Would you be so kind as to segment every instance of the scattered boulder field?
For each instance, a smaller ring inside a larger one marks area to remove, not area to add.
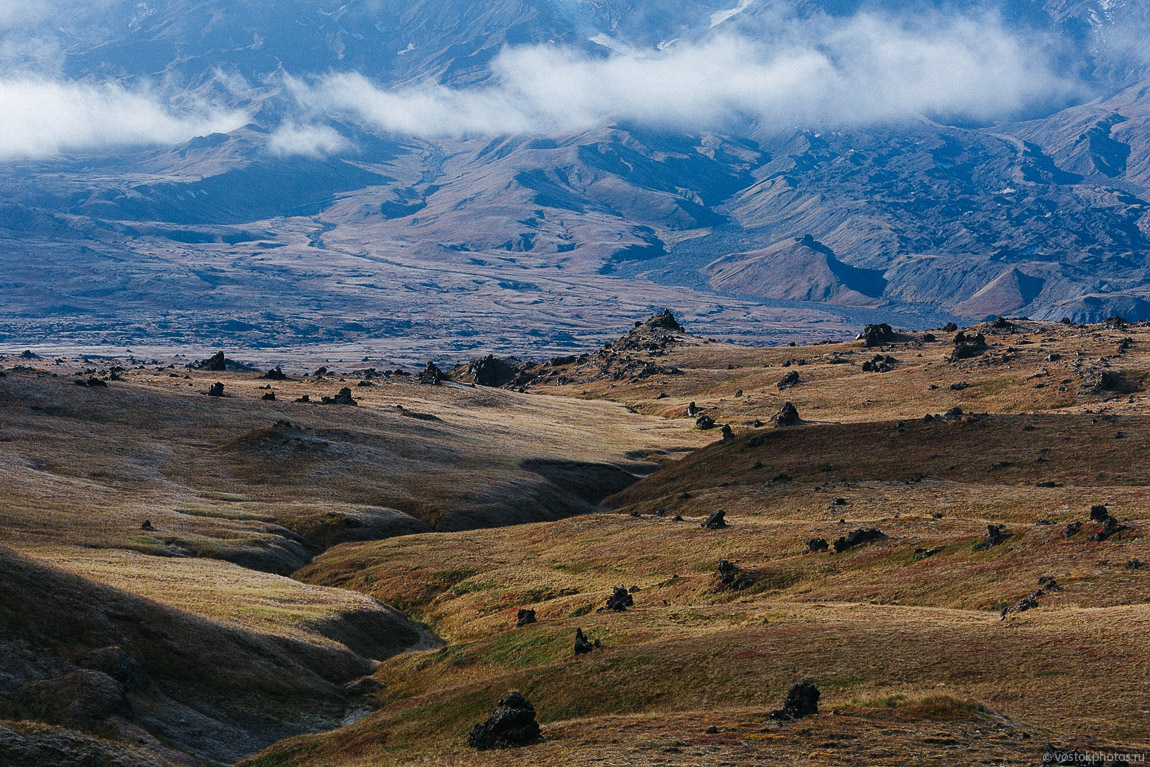
[[[695,336],[663,311],[598,349],[537,364],[493,355],[451,369],[431,362],[419,372],[249,367],[223,352],[181,368],[0,359],[0,465],[8,476],[0,585],[24,601],[0,602],[5,687],[0,693],[0,756],[21,767],[66,751],[118,764],[360,767],[364,765],[772,764],[1041,763],[1047,754],[1150,753],[1150,692],[1130,678],[1150,657],[1150,576],[1145,501],[1150,489],[1150,326],[1112,319],[1094,326],[998,317],[971,327],[910,332],[882,322],[865,327],[854,342],[763,348],[733,346]],[[68,610],[91,598],[117,605],[112,614]],[[182,674],[177,657],[203,658],[207,673]],[[233,716],[250,698],[263,701],[258,718]]]

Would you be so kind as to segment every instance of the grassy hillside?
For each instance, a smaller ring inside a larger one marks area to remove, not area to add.
[[[1150,481],[1144,467],[1150,436],[1141,385],[1146,328],[1115,330],[1022,323],[987,338],[989,348],[970,360],[946,361],[952,342],[902,338],[881,350],[899,360],[887,373],[863,372],[856,363],[879,352],[855,345],[757,350],[721,346],[685,336],[634,354],[675,373],[615,378],[612,350],[533,370],[551,380],[527,387],[611,399],[682,422],[681,406],[693,400],[717,421],[737,424],[733,438],[717,441],[608,498],[610,512],[521,526],[339,545],[296,574],[303,581],[365,593],[423,619],[448,642],[443,648],[398,656],[380,665],[380,711],[347,728],[278,744],[246,765],[509,764],[774,764],[813,760],[833,764],[952,763],[1037,764],[1047,742],[1096,751],[1139,754],[1150,748],[1150,695],[1131,681],[1146,671],[1150,622],[1146,498]],[[467,732],[510,689],[520,689],[536,707],[546,743],[494,755],[466,748]],[[822,691],[819,716],[793,725],[769,721],[791,683],[811,679]],[[741,419],[768,416],[780,399],[795,401],[805,421],[797,426],[750,428]],[[879,530],[879,539],[834,553],[836,540],[862,528]],[[1130,387],[1120,393],[1092,387],[1097,373],[1121,370]],[[602,610],[615,585],[631,590],[635,605],[623,613]],[[585,656],[572,653],[576,627],[603,645]],[[1103,540],[1090,540],[1104,527],[1092,507],[1104,505],[1117,530]],[[801,383],[781,393],[775,385],[782,373],[798,369]],[[534,608],[538,623],[516,628],[518,609]],[[721,509],[729,527],[707,530],[701,523]],[[722,559],[738,568],[727,584],[717,570]],[[807,551],[819,537],[831,551]]]
[[[168,367],[117,369],[113,363],[11,359],[0,380],[0,551],[4,660],[0,660],[0,720],[40,722],[41,727],[0,733],[0,762],[17,765],[118,758],[123,742],[156,760],[184,764],[226,764],[293,733],[330,729],[370,707],[371,674],[378,662],[406,649],[439,646],[435,633],[367,595],[300,582],[286,577],[333,544],[427,531],[553,519],[592,510],[601,499],[685,450],[708,441],[707,435],[611,404],[552,400],[450,384],[432,387],[401,378],[377,378],[367,387],[331,374],[270,381],[251,371],[202,372]],[[348,384],[358,406],[319,404]],[[223,398],[205,394],[216,381],[225,384]],[[78,715],[68,703],[73,696],[87,702]]]

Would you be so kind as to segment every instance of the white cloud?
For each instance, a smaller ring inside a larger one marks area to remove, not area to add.
[[[133,91],[112,84],[93,85],[56,81],[30,77],[0,79],[0,159],[41,158],[67,153],[146,145],[177,144],[199,135],[236,130],[247,122],[247,116],[242,113],[191,102],[177,108],[157,95],[143,90]]]
[[[344,137],[331,127],[319,125],[300,126],[290,122],[282,126],[275,131],[268,140],[267,147],[270,152],[281,157],[291,156],[318,157],[334,154],[348,148],[350,144]]]
[[[843,126],[894,122],[926,115],[983,120],[1004,119],[1048,99],[1067,95],[1072,87],[1052,73],[1042,52],[1013,37],[992,17],[940,17],[905,20],[862,14],[849,19],[771,19],[757,36],[721,34],[695,44],[679,43],[662,51],[633,51],[597,58],[566,47],[537,46],[506,49],[494,62],[492,85],[458,90],[433,84],[390,91],[358,74],[337,74],[306,82],[289,79],[289,90],[304,108],[329,117],[354,119],[374,129],[433,138],[473,134],[542,133],[581,130],[612,120],[687,130],[717,129],[748,118],[769,126]]]

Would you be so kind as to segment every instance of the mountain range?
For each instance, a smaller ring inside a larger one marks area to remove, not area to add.
[[[1009,314],[1044,319],[1150,319],[1150,60],[1141,35],[1150,29],[1150,5],[1139,0],[931,2],[925,0],[659,3],[583,0],[252,2],[54,2],[0,13],[0,89],[14,108],[0,123],[1,341],[48,351],[149,346],[316,347],[337,355],[381,354],[402,363],[490,350],[541,355],[604,339],[627,317],[670,304],[702,332],[761,343],[840,336],[864,320],[915,328]]]

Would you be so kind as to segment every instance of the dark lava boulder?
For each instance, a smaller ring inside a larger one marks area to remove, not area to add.
[[[777,384],[777,388],[780,390],[791,388],[800,382],[800,377],[797,371],[790,371]]]
[[[502,749],[532,745],[542,741],[541,729],[536,721],[534,708],[520,692],[510,692],[500,698],[492,715],[484,722],[476,724],[471,731],[468,738],[469,746],[481,750]]]
[[[536,614],[534,609],[518,609],[516,627],[522,627],[536,622]]]
[[[829,550],[829,544],[824,538],[813,538],[807,541],[807,547],[804,554],[825,552]]]
[[[493,387],[501,387],[517,381],[524,367],[524,363],[516,357],[507,357],[501,358],[490,354],[484,357],[471,361],[461,370],[457,368],[453,377],[456,380],[475,383],[480,386]]]
[[[322,404],[341,405],[348,405],[355,406],[359,403],[352,397],[352,393],[350,387],[344,387],[333,397],[323,397]]]
[[[283,381],[287,377],[282,370],[280,366],[278,366],[268,371],[261,377],[268,380]]]
[[[1122,330],[1127,327],[1127,321],[1119,315],[1114,315],[1103,321],[1104,327],[1108,329]]]
[[[875,347],[895,340],[895,333],[892,327],[887,323],[881,323],[879,324],[870,324],[866,325],[862,333],[857,336],[855,340],[863,340],[866,347]]]
[[[969,336],[962,332],[958,332],[954,338],[954,347],[948,360],[954,362],[963,359],[979,356],[989,348],[983,334]]]
[[[220,351],[212,356],[198,363],[197,367],[202,370],[214,372],[222,372],[227,370],[227,360],[223,351]]]
[[[662,328],[675,331],[682,331],[683,328],[669,309],[664,309],[664,311],[648,319],[645,324],[654,328]]]
[[[987,535],[984,539],[973,546],[974,551],[980,551],[988,549],[1001,544],[1006,541],[1009,536],[1003,525],[987,525]]]
[[[871,360],[863,362],[862,367],[863,372],[888,372],[894,369],[894,367],[900,360],[890,355],[875,355]]]
[[[725,520],[725,511],[719,510],[711,514],[701,523],[701,527],[712,530],[725,528],[728,526]]]
[[[433,362],[429,362],[423,372],[419,373],[419,381],[421,384],[434,385],[439,385],[445,378],[443,373]]]
[[[618,612],[624,612],[628,607],[632,607],[634,603],[633,597],[626,587],[621,586],[614,587],[612,595],[606,600],[606,609]]]
[[[796,408],[792,403],[788,401],[782,407],[775,416],[771,419],[776,427],[785,427],[797,425],[801,423],[801,419]]]
[[[704,414],[699,416],[696,420],[695,427],[702,430],[708,430],[714,428],[716,425],[715,421],[709,416]]]
[[[859,528],[846,535],[835,540],[833,547],[836,553],[840,553],[854,547],[868,543],[881,540],[885,540],[887,536],[876,528]]]
[[[1110,537],[1124,528],[1114,516],[1107,515],[1103,521],[1101,526],[1095,533],[1090,536],[1089,540],[1096,542],[1104,542]]]
[[[574,643],[574,653],[576,656],[592,652],[596,648],[585,636],[581,628],[577,628]]]
[[[1003,620],[1010,614],[1019,613],[1038,608],[1040,603],[1032,596],[1023,599],[1016,604],[1002,609],[1000,616]]]
[[[1110,392],[1111,393],[1126,394],[1138,391],[1138,388],[1127,380],[1124,373],[1120,371],[1103,370],[1096,373],[1087,388],[1089,392],[1096,393]]]
[[[792,686],[789,690],[782,708],[771,712],[770,717],[777,720],[795,720],[818,713],[818,701],[820,697],[820,692],[815,685],[807,681],[803,681]]]

